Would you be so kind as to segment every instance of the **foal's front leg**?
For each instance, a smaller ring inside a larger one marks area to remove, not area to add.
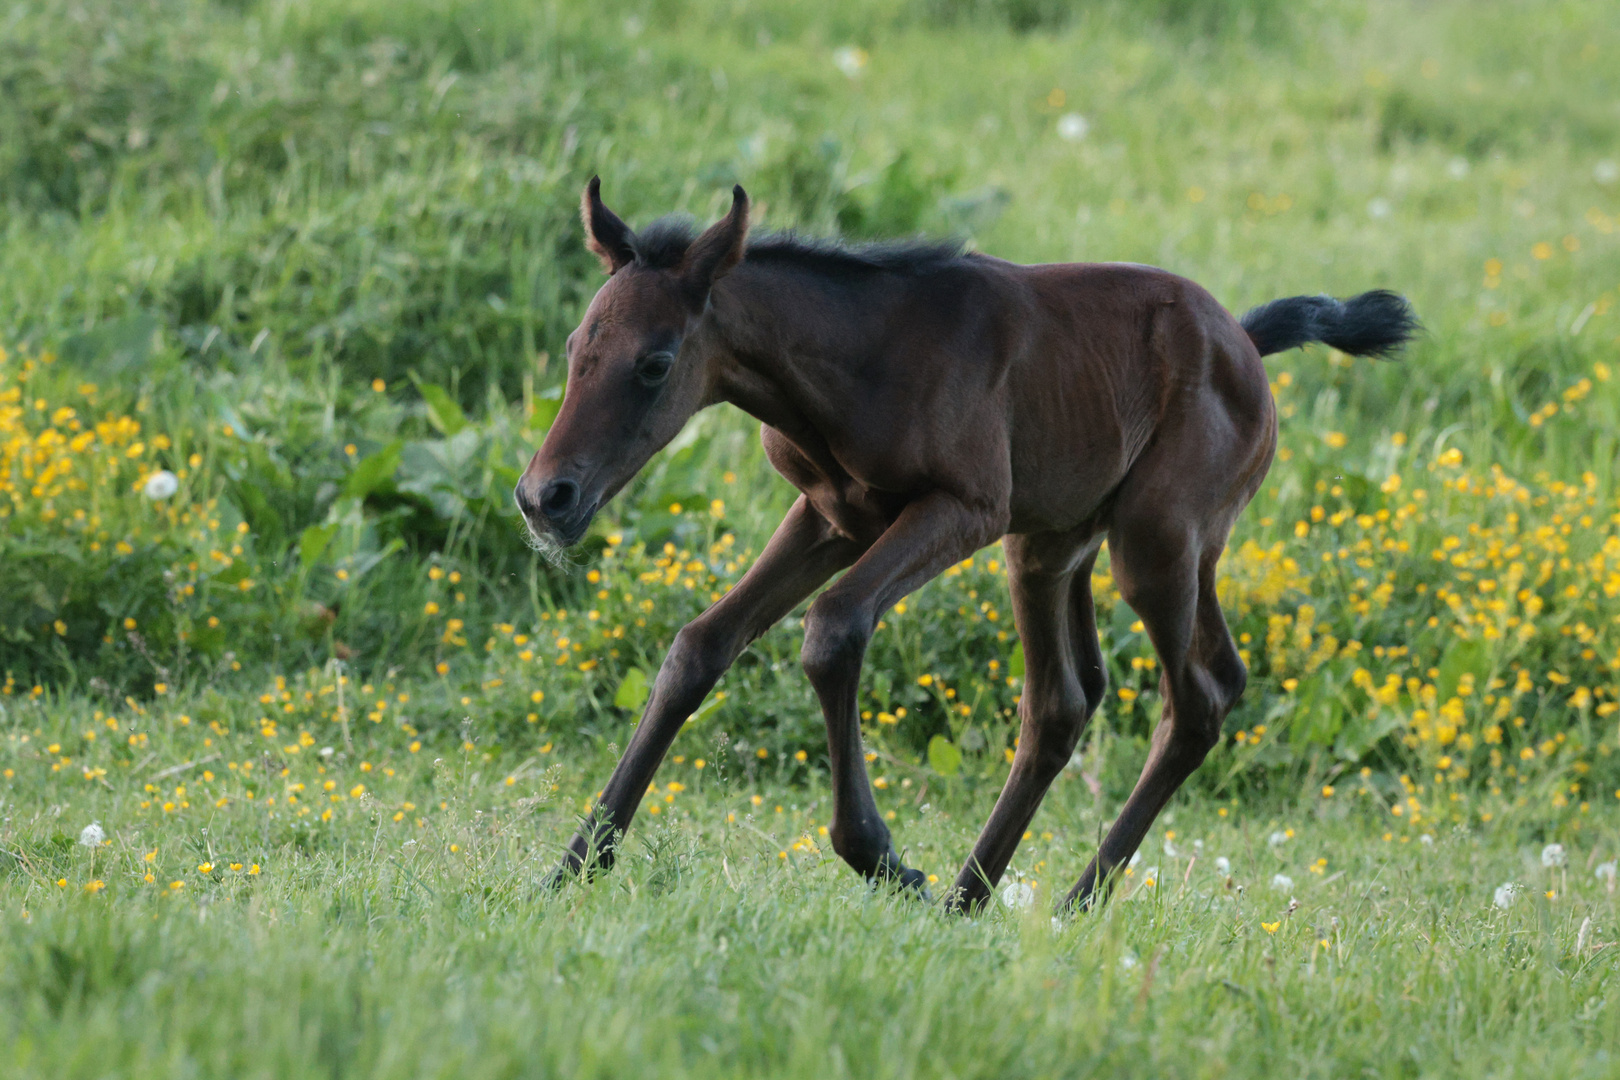
[[[806,617],[802,662],[820,701],[827,726],[834,802],[830,836],[834,850],[864,877],[895,879],[907,887],[925,890],[926,874],[902,865],[871,792],[860,736],[857,695],[863,657],[879,617],[898,600],[1001,534],[999,515],[970,508],[953,497],[937,493],[911,503],[844,577],[813,603]]]
[[[800,496],[757,560],[731,591],[678,633],[662,664],[641,721],[588,820],[568,846],[561,863],[550,879],[552,885],[581,870],[589,856],[602,866],[612,865],[614,836],[626,831],[655,771],[678,732],[740,652],[836,572],[857,559],[862,546],[837,532]]]

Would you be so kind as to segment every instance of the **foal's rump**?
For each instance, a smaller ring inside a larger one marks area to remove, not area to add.
[[[1092,516],[1155,446],[1159,458],[1172,449],[1228,475],[1245,473],[1261,459],[1268,460],[1275,429],[1268,380],[1258,352],[1236,318],[1200,285],[1162,269],[1134,264],[1055,264],[1022,269],[1042,324],[1025,337],[1029,347],[1023,362],[1014,366],[1012,434],[1015,484],[1013,515],[1031,526],[1064,529]],[[1039,513],[1018,513],[1033,503],[1039,503]]]

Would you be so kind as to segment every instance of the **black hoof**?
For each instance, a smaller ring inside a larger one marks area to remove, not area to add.
[[[933,898],[929,889],[927,875],[920,870],[903,867],[891,879],[903,890],[916,896],[927,903],[931,903]]]
[[[578,878],[579,874],[578,868],[564,862],[544,877],[541,882],[541,890],[548,893],[560,892],[567,883]]]

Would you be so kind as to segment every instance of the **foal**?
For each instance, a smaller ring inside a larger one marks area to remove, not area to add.
[[[853,247],[776,235],[748,242],[748,196],[737,186],[729,214],[700,235],[666,218],[637,234],[604,205],[593,177],[582,198],[587,243],[610,276],[567,341],[568,381],[561,411],[514,493],[536,539],[568,546],[581,538],[595,513],[701,408],[728,401],[760,420],[767,458],[802,493],[759,557],[733,589],[675,636],[637,729],[589,819],[572,841],[558,875],[580,871],[588,857],[605,866],[674,737],[741,651],[841,570],[847,572],[808,607],[801,660],[825,714],[834,805],[830,836],[835,851],[861,874],[924,890],[926,875],[901,863],[868,784],[856,697],[863,656],[879,619],[895,602],[979,549],[1003,537],[1013,608],[1026,659],[1019,746],[996,807],[948,896],[951,905],[971,909],[990,896],[1053,779],[1066,764],[1107,686],[1089,582],[1105,538],[1121,595],[1141,619],[1162,662],[1164,706],[1140,780],[1065,903],[1083,905],[1136,850],[1159,811],[1210,750],[1247,677],[1216,598],[1216,567],[1234,520],[1264,479],[1275,450],[1276,416],[1261,356],[1319,340],[1354,355],[1386,355],[1408,340],[1417,324],[1405,301],[1390,292],[1275,300],[1237,321],[1200,286],[1162,270],[1130,264],[1018,265],[943,244],[903,243]]]

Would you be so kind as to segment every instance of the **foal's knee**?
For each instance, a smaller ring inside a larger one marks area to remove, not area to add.
[[[1222,670],[1200,669],[1175,698],[1171,751],[1182,759],[1188,771],[1197,768],[1220,741],[1221,728],[1227,714],[1242,692],[1246,678],[1246,670],[1239,661],[1234,669]]]
[[[700,620],[695,620],[678,631],[659,670],[657,680],[660,689],[676,693],[699,689],[705,694],[724,673],[733,657],[728,635],[711,628]]]
[[[858,670],[871,635],[869,621],[857,607],[843,603],[825,594],[811,606],[805,617],[805,637],[801,652],[801,663],[813,686],[820,690]]]
[[[1032,742],[1029,748],[1030,768],[1043,783],[1050,783],[1070,762],[1084,727],[1095,705],[1084,695],[1076,696],[1048,704],[1032,704],[1023,726]]]

